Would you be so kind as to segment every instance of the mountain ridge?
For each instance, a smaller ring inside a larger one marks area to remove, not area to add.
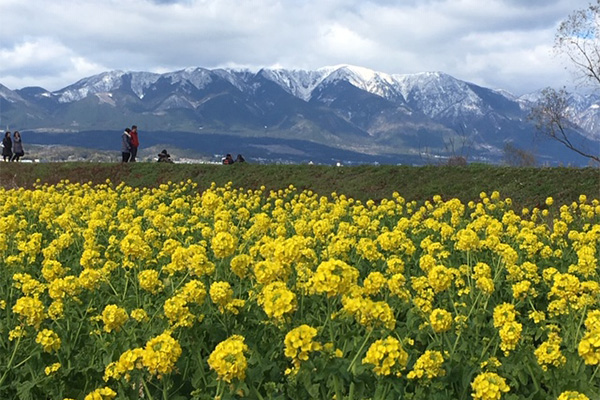
[[[245,69],[212,69],[193,67],[165,73],[113,70],[81,79],[59,90],[51,92],[42,88],[28,87],[13,91],[0,85],[0,124],[38,132],[118,130],[134,122],[147,130],[204,133],[305,140],[344,150],[377,154],[413,155],[425,152],[444,157],[457,156],[456,142],[463,141],[461,155],[485,162],[500,162],[503,145],[510,143],[529,150],[536,129],[527,119],[528,111],[540,94],[517,96],[500,89],[491,89],[457,79],[440,71],[411,74],[388,74],[357,66],[344,64],[311,70],[263,68],[255,72]],[[569,100],[574,124],[571,134],[586,146],[597,146],[600,139],[600,95],[573,94]],[[534,146],[543,161],[572,162],[573,156],[548,144]]]

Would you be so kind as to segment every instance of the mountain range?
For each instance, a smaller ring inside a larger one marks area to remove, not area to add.
[[[51,92],[37,86],[12,90],[0,84],[0,126],[22,131],[26,143],[65,145],[120,151],[120,136],[123,129],[135,123],[140,128],[142,145],[191,149],[208,156],[227,153],[243,153],[247,159],[284,162],[413,163],[442,162],[451,157],[464,157],[470,161],[501,163],[506,144],[535,154],[539,163],[585,165],[588,161],[553,141],[539,139],[534,125],[527,117],[531,108],[540,97],[539,92],[517,97],[505,91],[487,88],[463,81],[441,72],[428,72],[413,74],[387,74],[356,66],[340,65],[313,70],[267,69],[258,70],[192,68],[166,73],[111,71],[85,78],[60,90]],[[569,101],[572,120],[570,135],[579,146],[600,154],[600,94],[571,94]]]

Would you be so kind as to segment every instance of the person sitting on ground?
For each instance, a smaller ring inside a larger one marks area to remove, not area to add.
[[[240,154],[238,154],[236,159],[235,162],[245,162],[245,161],[244,157]]]
[[[223,160],[222,161],[223,164],[226,165],[230,165],[234,163],[235,162],[232,157],[231,154],[227,154]]]
[[[158,161],[156,162],[162,162],[171,163],[173,162],[170,157],[166,149],[163,149],[158,155]]]

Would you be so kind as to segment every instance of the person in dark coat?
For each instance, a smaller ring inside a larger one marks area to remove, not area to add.
[[[130,160],[132,147],[130,131],[132,131],[128,128],[125,128],[125,129],[122,135],[122,162],[124,163],[129,161]]]
[[[235,162],[241,163],[245,162],[245,161],[244,157],[240,154],[238,154],[236,159]]]
[[[158,155],[158,162],[172,163],[173,162],[170,157],[170,153],[169,155],[166,149],[163,149]]]
[[[20,133],[19,131],[15,131],[13,135],[13,154],[11,160],[12,161],[18,162],[19,161],[20,157],[24,156],[24,152]]]
[[[231,165],[235,162],[234,161],[232,157],[231,154],[227,154],[223,160],[222,161],[223,164],[226,165]]]
[[[2,144],[3,148],[2,153],[4,162],[5,161],[10,161],[13,154],[12,151],[12,145],[11,132],[7,131],[4,138],[3,139]]]

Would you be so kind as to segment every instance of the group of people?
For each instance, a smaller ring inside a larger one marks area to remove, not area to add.
[[[138,150],[139,144],[138,129],[136,125],[132,125],[131,128],[126,127],[122,135],[122,163],[131,162],[135,162]],[[236,159],[234,160],[231,154],[226,154],[226,156],[222,158],[222,164],[229,165],[236,163],[242,163],[246,161],[241,154],[238,154]],[[161,153],[158,154],[158,162],[172,163],[170,155],[165,148]]]
[[[131,129],[126,127],[122,135],[122,163],[131,162],[135,162],[139,145],[139,141],[137,127],[136,125],[132,125]]]
[[[230,165],[235,163],[236,162],[240,163],[245,162],[245,161],[244,157],[240,154],[238,154],[236,159],[234,160],[231,155],[232,154],[226,154],[226,155],[222,160],[222,164],[226,165]]]
[[[24,152],[20,133],[19,131],[15,131],[11,140],[11,132],[7,131],[2,141],[3,151],[2,149],[3,161],[14,161],[19,162],[20,158],[24,156]]]

